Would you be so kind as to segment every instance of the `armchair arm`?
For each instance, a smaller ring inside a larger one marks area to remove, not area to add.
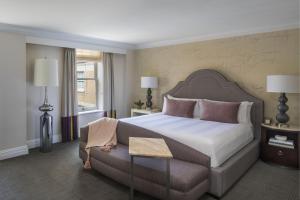
[[[83,126],[85,127],[80,128],[80,141],[87,143],[88,137],[88,133],[89,127],[87,126]]]

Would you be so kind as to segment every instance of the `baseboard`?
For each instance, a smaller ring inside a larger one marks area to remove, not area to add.
[[[11,148],[3,150],[0,151],[0,160],[2,160],[15,157],[23,155],[27,155],[28,153],[28,149],[27,145],[23,145],[25,146],[14,147],[16,148]]]
[[[30,149],[35,148],[40,146],[40,140],[38,137],[37,139],[29,140],[27,142],[28,149]],[[62,141],[61,136],[62,135],[54,134],[53,137],[53,143],[58,143]]]
[[[0,160],[2,160],[19,156],[28,154],[28,149],[30,149],[35,148],[40,146],[40,139],[38,138],[39,139],[28,140],[26,143],[28,144],[26,145],[13,148],[11,148],[3,150],[0,151]],[[56,134],[54,135],[53,136],[53,143],[57,143],[61,142],[61,135]]]
[[[40,139],[35,139],[31,140],[27,140],[27,143],[26,141],[28,148],[29,149],[35,148],[40,146]]]

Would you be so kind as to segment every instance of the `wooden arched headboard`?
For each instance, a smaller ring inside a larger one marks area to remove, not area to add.
[[[260,125],[263,120],[263,101],[260,99],[251,95],[237,85],[237,83],[229,81],[220,73],[214,70],[204,69],[193,72],[185,80],[180,82],[172,89],[163,95],[164,96],[168,94],[175,97],[184,98],[188,98],[207,99],[219,101],[227,101],[236,102],[247,101],[254,102],[251,112],[251,120],[254,127],[255,138],[260,139]]]

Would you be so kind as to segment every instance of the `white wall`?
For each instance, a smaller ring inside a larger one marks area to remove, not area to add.
[[[43,104],[44,96],[44,87],[37,87],[33,85],[34,75],[33,77],[35,59],[45,57],[58,60],[59,78],[59,87],[48,87],[48,100],[50,104],[54,106],[54,110],[50,114],[54,117],[53,124],[54,138],[61,138],[61,126],[60,122],[61,104],[61,92],[63,61],[63,48],[58,47],[46,46],[42,45],[26,44],[26,56],[27,60],[26,65],[26,76],[27,108],[27,140],[32,140],[40,138],[40,121],[39,119],[42,114],[37,108]]]
[[[24,36],[16,34],[0,32],[0,70],[1,68],[0,78],[0,160],[6,158],[28,153],[27,144],[37,146],[40,135],[39,132],[39,118],[42,113],[37,108],[43,103],[44,93],[43,88],[33,86],[33,68],[35,59],[45,57],[58,59],[60,78],[60,87],[48,87],[49,101],[54,106],[55,110],[50,113],[54,116],[54,137],[61,138],[60,116],[61,98],[61,81],[63,62],[63,48],[50,46],[29,44],[26,45]],[[128,55],[116,54],[114,57],[116,81],[116,95],[117,101],[118,117],[128,117],[132,101],[132,97],[133,89],[132,85],[135,79],[134,56],[133,52]],[[79,116],[79,127],[86,125],[89,122],[97,119],[103,115],[100,111],[94,113],[84,114]]]
[[[26,82],[26,69],[25,65],[26,61],[26,56],[25,37],[21,35],[0,32],[0,70],[1,68],[0,77],[0,159],[6,156],[1,150],[19,147],[21,151],[25,149],[26,150]]]
[[[48,87],[48,102],[54,106],[54,111],[49,113],[54,117],[53,123],[54,137],[54,142],[57,142],[61,140],[61,103],[62,81],[64,51],[64,49],[60,47],[46,46],[45,45],[27,44],[26,50],[27,50],[26,54],[27,60],[26,68],[27,78],[26,88],[27,94],[27,140],[30,147],[35,147],[39,145],[38,139],[40,138],[40,128],[39,119],[42,114],[37,108],[43,103],[44,97],[44,89],[41,87],[37,87],[33,85],[33,78],[34,63],[35,59],[40,58],[46,57],[56,59],[58,60],[59,76],[59,87]],[[102,112],[93,112],[95,113],[90,113],[79,115],[78,119],[79,123],[79,127],[85,126],[88,123],[97,119],[102,116]]]
[[[37,139],[40,139],[39,118],[42,114],[37,108],[43,103],[44,95],[44,88],[33,86],[33,72],[35,59],[44,57],[53,58],[58,60],[59,76],[59,87],[48,87],[48,93],[49,103],[54,106],[54,111],[49,113],[54,117],[53,125],[54,133],[54,138],[61,138],[61,124],[60,120],[61,100],[61,86],[62,80],[63,56],[63,48],[50,46],[31,44],[26,44],[26,56],[27,60],[26,67],[26,88],[27,96],[26,94],[27,102],[27,139],[30,145],[34,146],[38,145]],[[127,91],[128,91],[128,87],[127,81],[131,81],[132,79],[127,80],[126,73],[126,56],[121,54],[114,54],[113,60],[115,67],[115,73],[116,77],[115,82],[116,86],[116,98],[117,116],[120,118],[129,116],[129,103]],[[100,118],[104,114],[101,112],[94,112],[90,113],[80,114],[78,118],[80,128],[90,122]]]

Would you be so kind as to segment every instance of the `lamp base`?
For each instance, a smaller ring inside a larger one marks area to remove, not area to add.
[[[45,94],[43,106],[42,104],[39,108],[40,111],[45,112],[53,111],[54,107],[53,109],[53,106],[48,103],[48,97],[47,90],[47,86],[44,87],[45,91]]]
[[[49,104],[45,104],[45,103],[39,107],[39,110],[43,112],[49,112],[54,110],[53,106]]]
[[[289,126],[289,124],[283,123],[276,123],[276,126],[279,128],[288,128]]]
[[[287,104],[286,106],[286,101],[287,103],[288,99],[285,94],[286,93],[281,93],[280,97],[278,99],[279,103],[278,108],[279,113],[276,115],[276,119],[279,124],[286,124],[289,120],[289,116],[285,113],[287,112],[289,108]]]
[[[152,98],[151,94],[152,94],[151,88],[149,88],[147,89],[147,93],[146,100],[147,98],[146,105],[146,109],[151,110],[152,108],[152,100],[151,102]]]
[[[52,151],[53,135],[53,116],[52,116],[46,112],[44,112],[44,114],[40,116],[40,151],[45,153],[48,152]]]

